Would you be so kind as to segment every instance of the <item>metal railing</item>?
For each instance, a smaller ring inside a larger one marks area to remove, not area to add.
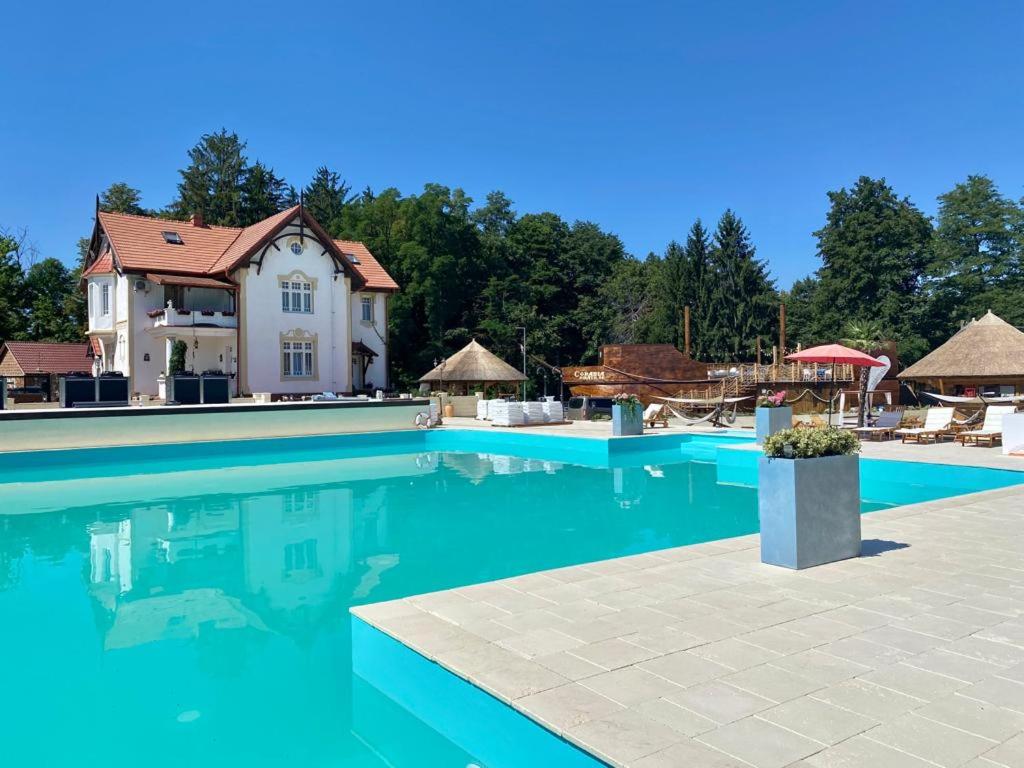
[[[739,386],[762,384],[785,383],[802,383],[806,384],[836,382],[854,382],[854,366],[847,364],[837,364],[834,368],[834,380],[832,365],[793,362],[778,364],[748,364],[714,365],[708,367],[708,379],[735,380]]]

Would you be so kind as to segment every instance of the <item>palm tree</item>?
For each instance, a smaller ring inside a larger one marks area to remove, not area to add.
[[[863,320],[852,321],[847,324],[845,331],[847,338],[842,339],[842,344],[867,354],[873,354],[887,341],[886,336],[880,323],[872,318]],[[867,396],[870,371],[869,367],[863,366],[860,371],[858,417],[858,427],[866,426],[867,406]]]

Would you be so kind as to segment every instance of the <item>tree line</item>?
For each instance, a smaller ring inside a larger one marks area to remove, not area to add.
[[[567,221],[554,212],[519,213],[505,194],[494,190],[478,205],[460,189],[429,183],[417,194],[403,194],[395,188],[355,191],[337,170],[323,166],[298,190],[260,161],[250,162],[238,135],[224,130],[201,137],[179,172],[178,196],[163,209],[144,209],[140,190],[116,182],[100,196],[101,209],[181,219],[201,210],[207,223],[234,226],[251,224],[301,200],[333,237],[363,241],[403,288],[390,302],[390,325],[393,379],[405,388],[443,357],[475,337],[514,364],[522,358],[518,342],[524,326],[532,359],[527,371],[539,383],[542,361],[554,366],[595,362],[604,343],[670,343],[683,348],[683,307],[691,306],[691,352],[696,359],[723,362],[752,360],[759,336],[766,354],[777,337],[778,304],[787,304],[787,341],[806,345],[839,339],[850,322],[872,321],[897,342],[903,361],[913,361],[954,332],[963,322],[991,308],[1013,324],[1024,325],[1024,206],[1002,194],[986,176],[971,176],[940,196],[934,221],[882,179],[861,177],[850,187],[828,193],[830,206],[822,227],[814,233],[822,266],[787,290],[780,290],[757,255],[752,236],[737,213],[727,209],[713,226],[694,220],[684,238],[641,260],[627,253],[619,237],[588,221]],[[84,314],[79,272],[52,258],[32,263],[24,243],[7,235],[0,248],[0,338],[67,340],[82,337]],[[88,243],[79,241],[80,260]]]

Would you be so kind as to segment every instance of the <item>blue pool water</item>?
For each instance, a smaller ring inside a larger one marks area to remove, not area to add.
[[[756,453],[734,449],[743,438],[684,436],[610,442],[500,433],[444,431],[0,456],[0,645],[5,693],[0,702],[0,763],[6,765],[301,766],[593,765],[591,759],[480,693],[349,619],[348,607],[548,568],[750,533],[756,530]],[[864,460],[862,464],[864,510],[1016,484],[1020,473]],[[458,702],[446,711],[426,713],[427,703]]]

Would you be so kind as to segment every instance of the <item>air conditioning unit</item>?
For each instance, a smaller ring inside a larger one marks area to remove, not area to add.
[[[147,286],[147,282],[143,279],[137,279],[134,283],[134,291],[145,291]]]

